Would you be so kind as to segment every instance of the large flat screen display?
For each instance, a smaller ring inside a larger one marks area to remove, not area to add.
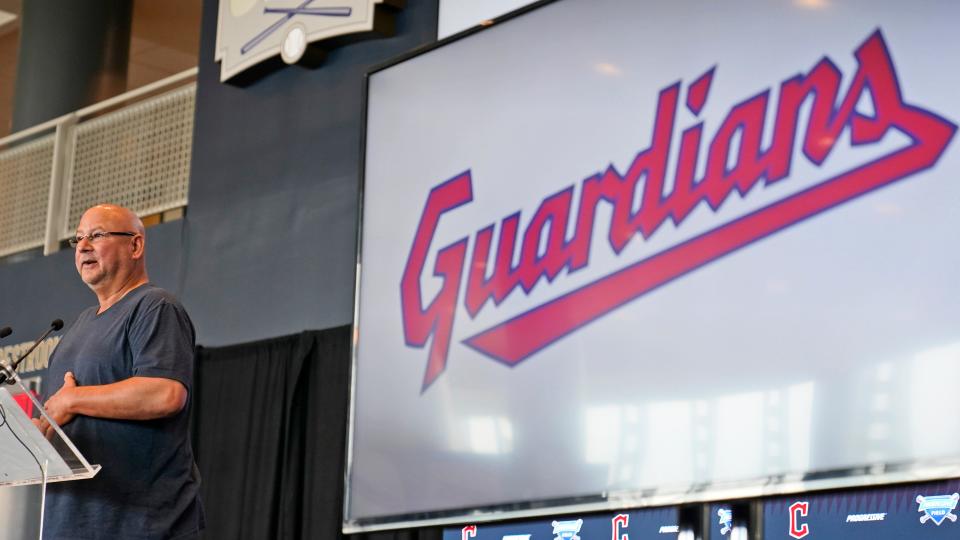
[[[960,99],[959,3],[862,0],[557,0],[369,74],[359,286],[345,528],[349,531],[435,522],[472,522],[525,515],[780,494],[823,488],[960,476],[960,427],[957,392],[960,376]]]

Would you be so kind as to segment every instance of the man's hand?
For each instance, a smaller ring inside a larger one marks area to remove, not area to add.
[[[64,383],[60,390],[48,399],[44,405],[44,408],[52,420],[61,426],[65,425],[74,419],[76,415],[73,411],[73,399],[77,384],[72,372],[67,372],[64,376]],[[53,428],[46,420],[42,420],[39,427],[43,431],[45,435],[51,435]]]
[[[55,432],[49,423],[46,418],[42,417],[36,418],[31,418],[31,421],[37,428],[48,440],[52,440]]]

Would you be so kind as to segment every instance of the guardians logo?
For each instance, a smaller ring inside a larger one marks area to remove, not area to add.
[[[843,73],[825,56],[808,71],[780,82],[772,126],[764,126],[766,114],[773,101],[770,88],[731,107],[710,141],[703,141],[703,121],[682,130],[672,191],[664,195],[669,148],[674,136],[681,81],[660,90],[650,147],[640,150],[624,173],[610,167],[544,198],[521,235],[519,211],[502,219],[495,253],[491,253],[494,225],[476,231],[469,259],[467,237],[440,248],[432,261],[427,258],[442,215],[472,202],[472,175],[468,170],[434,187],[428,194],[401,280],[402,318],[406,345],[423,349],[430,340],[423,391],[445,370],[459,297],[470,317],[499,304],[519,287],[528,295],[536,286],[547,286],[563,271],[572,272],[590,265],[590,240],[597,225],[606,227],[610,249],[618,256],[638,235],[647,240],[669,219],[680,229],[696,206],[706,202],[714,213],[734,194],[743,198],[759,183],[765,188],[790,180],[791,157],[797,144],[811,164],[820,168],[846,130],[853,146],[877,143],[893,129],[910,139],[906,145],[727,222],[640,260],[623,260],[623,267],[465,339],[464,344],[511,367],[570,333],[657,288],[704,265],[816,215],[935,166],[955,133],[956,125],[909,101],[901,92],[896,70],[879,29],[853,51],[858,66],[849,83],[842,85]],[[684,106],[697,117],[709,98],[714,68],[688,84]],[[426,298],[420,284],[425,271],[443,281],[438,293]],[[610,223],[596,224],[597,209],[602,202],[613,207]],[[700,145],[708,143],[704,176],[695,179]],[[857,105],[866,96],[873,104],[872,116],[858,110]],[[768,147],[762,144],[765,129],[773,130]],[[567,235],[569,221],[575,227],[571,237]],[[571,206],[579,188],[578,207]]]

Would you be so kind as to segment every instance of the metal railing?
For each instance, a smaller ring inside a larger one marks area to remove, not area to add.
[[[42,247],[45,255],[59,250],[62,241],[72,234],[83,210],[96,203],[111,202],[129,207],[142,217],[187,206],[197,72],[194,68],[0,139],[0,230],[6,231],[0,238],[0,257]]]

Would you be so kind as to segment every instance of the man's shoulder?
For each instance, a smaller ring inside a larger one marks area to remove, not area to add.
[[[187,329],[190,334],[194,332],[192,322],[186,310],[173,294],[161,288],[147,283],[131,293],[136,295],[126,305],[120,316],[127,318],[132,328],[151,328],[158,324],[165,325],[177,320],[176,328]]]
[[[175,306],[182,309],[182,306],[176,296],[164,289],[148,283],[133,291],[135,303],[143,307],[149,308],[154,306],[167,304]]]
[[[172,316],[189,321],[189,316],[185,308],[173,294],[161,288],[148,283],[131,292],[128,300],[120,309],[118,315],[134,321],[150,320],[155,316]]]

